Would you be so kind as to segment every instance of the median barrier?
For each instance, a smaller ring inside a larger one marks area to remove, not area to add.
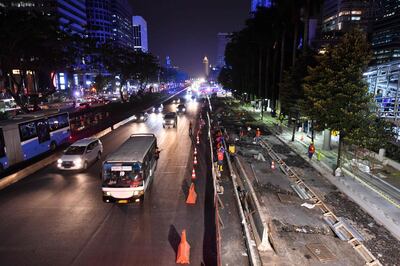
[[[257,196],[251,183],[238,157],[234,157],[235,164],[240,171],[243,178],[245,182],[244,183],[245,189],[250,192],[250,197],[251,205],[255,207],[255,211],[253,215],[252,215],[257,234],[258,234],[260,241],[258,248],[259,251],[273,251],[273,250],[269,241],[269,234],[268,219],[263,212]]]

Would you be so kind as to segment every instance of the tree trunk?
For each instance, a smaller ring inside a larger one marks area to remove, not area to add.
[[[341,167],[341,158],[342,146],[343,134],[341,131],[339,134],[339,138],[338,151],[337,162],[336,169]]]
[[[276,83],[276,75],[278,56],[278,52],[275,48],[274,52],[273,61],[272,77],[271,96],[271,106],[273,107],[274,113],[276,110],[276,92],[277,88]]]
[[[270,77],[269,73],[270,67],[270,53],[271,49],[269,48],[267,48],[266,58],[265,69],[265,83],[264,98],[268,98],[270,90],[270,86],[269,88],[270,82],[269,77]]]
[[[308,46],[308,42],[309,24],[310,6],[310,0],[306,0],[306,2],[304,10],[304,26],[303,43],[303,50],[305,50]]]
[[[286,28],[284,28],[282,34],[281,38],[281,42],[280,63],[279,80],[280,83],[282,80],[284,66],[285,58],[285,52],[286,34]]]
[[[292,134],[292,138],[291,141],[293,142],[295,140],[295,136],[297,124],[297,120],[294,122]]]
[[[261,99],[262,97],[262,49],[260,44],[259,48],[259,52],[258,59],[259,57],[258,68],[258,95]]]
[[[297,21],[294,26],[293,44],[292,57],[292,66],[294,66],[296,61],[297,49],[297,43],[299,27],[299,23]]]

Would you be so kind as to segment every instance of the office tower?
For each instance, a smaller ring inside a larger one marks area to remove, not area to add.
[[[16,0],[14,1],[0,0],[0,7],[4,8],[5,10],[9,9],[40,12],[40,13],[53,16],[58,18],[58,23],[62,29],[67,28],[73,32],[78,34],[85,35],[85,28],[87,24],[86,11],[86,7],[85,0],[40,0],[20,1]]]
[[[117,46],[129,48],[133,48],[132,21],[131,22],[132,14],[130,3],[126,0],[87,0],[88,36],[100,43],[111,43]]]
[[[396,60],[400,60],[400,2],[397,0],[379,0],[377,8],[377,17],[374,24],[374,30],[372,36],[372,44],[374,55],[374,63],[377,64],[391,61]]]
[[[148,47],[147,26],[147,22],[140,16],[132,16],[133,33],[134,49],[136,50],[140,50],[143,52],[148,52]]]
[[[252,0],[251,5],[251,12],[255,12],[257,11],[257,7],[270,7],[271,5],[271,0]]]
[[[216,66],[219,68],[223,68],[221,67],[225,66],[225,49],[231,35],[230,33],[218,33],[217,36],[217,57]]]
[[[119,46],[133,49],[134,47],[133,41],[132,18],[132,10],[130,4],[127,0],[111,0],[112,6],[112,10],[113,38],[114,42]]]
[[[347,32],[356,27],[361,29],[367,33],[371,32],[371,22],[373,18],[373,5],[370,0],[325,0],[322,7],[320,29],[318,38],[319,46],[324,46],[328,44],[335,44],[342,35]]]

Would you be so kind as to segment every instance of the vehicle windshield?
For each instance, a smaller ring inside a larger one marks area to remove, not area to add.
[[[174,119],[175,118],[175,114],[166,114],[165,117],[165,119]]]
[[[185,105],[181,104],[177,106],[179,107],[177,108],[185,108]]]
[[[70,146],[65,152],[64,154],[67,155],[80,155],[84,154],[85,150],[86,147],[84,146]]]
[[[146,113],[142,112],[138,114],[139,118],[141,116],[145,116]]]
[[[103,166],[103,186],[108,187],[134,187],[143,186],[143,178],[142,174],[141,163],[135,163],[126,164],[116,163],[105,163]]]

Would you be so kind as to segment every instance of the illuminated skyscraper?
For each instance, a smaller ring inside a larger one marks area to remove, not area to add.
[[[372,45],[374,53],[374,59],[375,63],[380,63],[387,62],[400,59],[400,2],[397,0],[378,0],[377,17],[374,24],[374,29],[372,37]]]
[[[228,33],[218,33],[217,36],[217,60],[216,65],[218,68],[222,68],[225,64],[225,50],[226,46],[229,41],[229,37],[232,35]]]
[[[140,50],[143,52],[148,52],[148,47],[147,26],[147,22],[140,16],[133,16],[132,19],[133,29],[134,49],[136,50]]]
[[[252,0],[251,7],[251,12],[255,12],[257,11],[257,7],[270,7],[271,5],[271,0]]]
[[[133,49],[132,16],[132,11],[129,2],[126,0],[86,0],[87,4],[88,30],[89,37],[101,43],[111,42],[119,46]]]
[[[203,60],[204,69],[204,73],[207,78],[209,74],[209,61],[206,55]]]

